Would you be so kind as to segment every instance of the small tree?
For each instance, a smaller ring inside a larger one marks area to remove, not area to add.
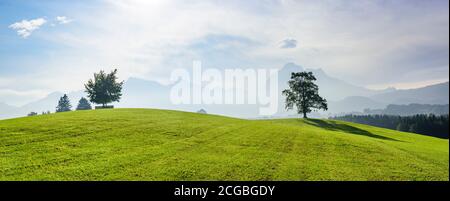
[[[30,113],[26,115],[28,116],[34,116],[39,115],[35,112],[30,112]]]
[[[307,118],[307,113],[309,113],[313,110],[317,110],[321,109],[328,110],[326,99],[319,96],[318,91],[318,86],[313,82],[317,80],[311,72],[299,72],[297,73],[292,73],[291,80],[288,81],[289,89],[283,90],[282,94],[286,96],[286,109],[290,110],[294,108],[294,105],[297,109],[297,114],[303,114],[303,118]]]
[[[91,102],[98,104],[102,104],[103,107],[106,107],[108,103],[119,101],[122,95],[121,93],[123,82],[116,82],[117,78],[116,74],[117,72],[117,68],[109,74],[105,74],[102,69],[98,74],[94,72],[94,80],[90,79],[86,85],[85,83],[85,91],[88,95]]]
[[[82,97],[79,101],[78,105],[76,109],[77,110],[91,110],[92,108],[89,102],[86,98]]]
[[[70,101],[67,95],[65,93],[60,99],[56,108],[56,112],[62,112],[71,111],[71,107],[72,107],[70,103]]]

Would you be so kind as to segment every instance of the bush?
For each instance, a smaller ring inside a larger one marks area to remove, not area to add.
[[[34,116],[38,115],[37,112],[31,112],[26,116]]]

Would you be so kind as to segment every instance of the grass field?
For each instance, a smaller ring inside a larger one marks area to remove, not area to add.
[[[13,119],[0,121],[0,180],[444,180],[449,181],[449,141],[447,140],[339,121],[286,119],[278,120],[246,120],[210,115],[174,111],[141,109],[116,109],[112,110],[80,111]]]

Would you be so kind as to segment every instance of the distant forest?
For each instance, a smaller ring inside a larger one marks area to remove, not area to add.
[[[431,114],[427,115],[423,114],[417,114],[419,115],[407,116],[379,115],[348,115],[329,118],[332,119],[339,120],[358,123],[402,131],[409,132],[431,136],[449,139],[449,115],[437,115]]]
[[[410,116],[418,114],[427,114],[444,115],[449,114],[449,104],[443,105],[419,104],[399,105],[391,104],[384,109],[365,109],[363,113],[365,115],[391,115]]]

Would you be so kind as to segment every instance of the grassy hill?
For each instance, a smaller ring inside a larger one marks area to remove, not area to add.
[[[138,109],[115,109],[113,110],[79,111],[13,119],[0,121],[0,180],[445,180],[449,181],[449,141],[441,139],[362,125],[337,121],[288,119],[278,120],[244,120],[211,115],[162,110]]]

